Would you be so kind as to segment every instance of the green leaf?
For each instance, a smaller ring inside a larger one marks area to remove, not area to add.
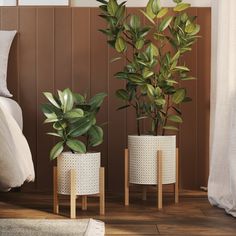
[[[53,124],[53,128],[57,130],[58,131],[65,129],[67,126],[68,125],[64,122],[59,121]]]
[[[104,0],[96,0],[96,1],[106,5],[108,3]]]
[[[91,106],[91,110],[99,109],[101,106],[104,100],[107,95],[106,93],[99,93],[97,94],[93,97],[91,98],[88,104]]]
[[[136,120],[143,120],[149,118],[146,116],[143,116],[136,118]]]
[[[140,18],[136,15],[131,15],[130,21],[130,25],[132,29],[134,29],[135,32],[139,27],[140,29],[141,21],[140,23]]]
[[[89,144],[93,147],[100,145],[103,141],[103,131],[101,127],[94,125],[89,129],[88,133],[89,137]]]
[[[168,80],[167,78],[166,82],[170,83],[171,85],[174,84],[178,84],[178,82],[174,80]]]
[[[68,136],[74,137],[78,137],[84,134],[90,129],[93,124],[94,120],[93,121],[92,117],[85,117],[83,118],[82,118],[78,121],[74,123],[73,122],[73,126],[70,130],[68,134]]]
[[[169,117],[168,115],[168,120],[172,121],[176,123],[182,123],[183,121],[181,117],[177,115],[170,115]]]
[[[155,15],[155,17],[158,13],[161,7],[160,4],[160,0],[153,0],[152,5],[152,10]]]
[[[116,12],[118,8],[118,5],[116,0],[109,0],[107,7],[108,12],[111,16],[115,16]]]
[[[141,77],[137,75],[130,75],[128,78],[129,81],[133,83],[131,84],[139,85],[143,85],[145,82],[142,77]]]
[[[146,84],[147,90],[149,97],[154,97],[155,95],[155,89],[151,84],[147,84],[147,86]]]
[[[63,108],[64,102],[63,95],[62,91],[58,90],[57,93],[58,91],[58,96],[62,106]]]
[[[60,109],[61,108],[59,104],[57,102],[52,94],[53,93],[45,92],[43,93],[44,95],[48,100],[51,104]]]
[[[49,132],[46,134],[57,137],[62,137],[60,134],[51,132]]]
[[[198,32],[199,34],[200,29],[200,25],[196,24],[198,25],[195,25],[195,28],[189,35],[193,36],[197,34]]]
[[[185,28],[185,32],[189,34],[192,34],[190,33],[194,32],[195,28],[195,24],[194,24],[190,22],[188,24],[188,21]]]
[[[63,146],[64,144],[63,140],[62,142],[57,143],[52,149],[50,153],[50,159],[53,160],[57,158],[62,152],[64,148]]]
[[[122,20],[125,14],[125,7],[126,6],[122,5],[122,2],[118,7],[117,11],[116,12],[115,16],[119,21]],[[124,1],[123,3],[125,3]]]
[[[155,24],[154,19],[153,21],[152,17],[150,17],[147,13],[142,10],[139,11],[142,12],[145,17],[152,23]],[[154,16],[155,18],[155,15]]]
[[[144,12],[142,13],[145,13],[145,16],[154,23],[153,19],[156,17],[156,13],[155,15],[153,11],[153,6],[152,8],[154,0],[149,0],[146,8],[146,13]]]
[[[165,99],[159,98],[160,99],[155,99],[155,101],[156,105],[161,106],[165,105],[166,101]]]
[[[146,79],[152,76],[153,74],[154,76],[154,72],[147,69],[145,70],[144,70],[142,74],[144,76],[142,77]]]
[[[118,61],[122,59],[122,57],[117,57],[112,59],[111,58],[110,63],[112,63]]]
[[[145,42],[144,39],[140,38],[140,39],[136,41],[135,45],[136,49],[140,50],[141,48],[142,50],[142,46],[143,47]]]
[[[80,118],[84,116],[84,111],[81,109],[78,108],[74,109],[66,113],[64,117],[67,119],[71,119]]]
[[[85,100],[84,96],[83,96],[78,93],[73,93],[73,97],[74,103],[77,105],[82,104],[86,101]]]
[[[126,72],[117,72],[115,75],[116,78],[121,79],[126,79],[124,80],[128,79],[128,73]]]
[[[169,16],[167,17],[160,23],[159,27],[159,31],[161,31],[161,32],[165,30],[170,24],[173,18],[173,16]]]
[[[62,93],[63,99],[63,111],[66,112],[70,111],[73,107],[74,101],[73,95],[70,89],[69,88],[65,89]]]
[[[186,89],[182,88],[181,88],[177,90],[174,94],[172,98],[172,101],[176,104],[180,104],[182,101],[183,103],[183,101],[186,96]]]
[[[164,126],[163,129],[169,130],[178,131],[179,129],[173,126]]]
[[[129,95],[127,91],[123,89],[120,89],[116,91],[116,96],[121,99],[127,101],[129,100]]]
[[[189,72],[190,71],[189,68],[188,68],[184,66],[177,66],[174,68],[181,71],[185,71]]]
[[[57,118],[57,114],[54,112],[56,111],[55,108],[56,107],[54,107],[50,104],[43,104],[42,107],[42,111],[47,118],[55,118],[53,119]]]
[[[179,3],[173,10],[177,12],[183,11],[189,8],[191,5],[187,3]]]
[[[171,61],[172,63],[177,60],[178,60],[180,56],[180,52],[179,49],[173,57],[172,57]]]
[[[162,91],[160,87],[156,87],[155,90],[155,95],[160,96],[162,92]]]
[[[163,8],[158,12],[157,17],[157,18],[161,18],[165,16],[168,12],[168,8]]]
[[[156,56],[156,58],[159,54],[158,48],[152,43],[150,43],[146,50],[146,52],[151,60],[152,58],[153,60],[153,56]]]
[[[173,0],[173,2],[177,3],[177,4],[182,2],[184,0]]]
[[[53,123],[59,121],[58,118],[48,118],[44,121],[45,125],[47,123]]]
[[[194,80],[198,79],[197,78],[193,77],[185,77],[180,79],[183,81]]]
[[[84,143],[78,140],[68,140],[66,143],[67,146],[75,152],[80,153],[86,153],[86,147]]]
[[[126,51],[127,47],[125,40],[121,37],[117,38],[117,39],[115,43],[115,49],[118,50],[116,51],[120,53]]]

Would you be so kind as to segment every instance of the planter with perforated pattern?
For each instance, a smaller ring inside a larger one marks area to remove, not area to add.
[[[171,184],[176,182],[176,136],[149,136],[144,135],[142,136],[129,136],[128,139],[129,161],[129,182],[135,184],[151,185],[155,185],[158,183],[157,176],[157,152],[158,150],[162,151],[162,184]]]
[[[75,179],[76,183],[76,195],[84,195],[99,194],[99,171],[101,158],[101,154],[99,153],[74,154],[70,152],[64,152],[57,158],[58,186],[58,193],[61,194],[70,195],[70,171],[75,169],[76,177]]]

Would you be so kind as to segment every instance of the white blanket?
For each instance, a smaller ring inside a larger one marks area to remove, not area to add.
[[[14,101],[8,98],[0,97],[0,191],[7,191],[11,188],[20,186],[26,181],[34,181],[35,176],[31,153],[27,142],[21,130],[22,126],[22,113],[20,108],[18,104]]]

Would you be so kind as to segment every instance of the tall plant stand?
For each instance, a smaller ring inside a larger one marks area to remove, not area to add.
[[[71,171],[70,169],[70,218],[75,220],[76,216],[76,200],[78,196],[81,196],[77,194],[76,193],[76,170],[72,169]],[[105,215],[105,169],[104,167],[100,167],[99,172],[99,193],[95,195],[91,195],[94,196],[100,197],[99,198],[100,215]],[[59,202],[58,185],[57,168],[55,165],[53,168],[53,211],[55,214],[59,214]],[[87,205],[88,207],[87,200],[88,196],[92,196],[90,195],[82,195],[82,210],[87,210]]]
[[[162,179],[162,151],[160,150],[158,151],[157,152],[157,199],[157,207],[158,209],[162,209],[163,201],[163,191],[162,186],[163,188]],[[125,181],[124,185],[125,199],[125,206],[129,206],[129,189],[130,185],[129,180],[129,150],[125,148],[125,153],[124,158],[125,158],[124,162],[125,166]],[[174,183],[174,187],[175,203],[179,203],[179,180],[178,176],[179,176],[178,170],[179,162],[179,152],[177,147],[176,150],[176,182]],[[146,201],[147,195],[147,190],[146,186],[143,186],[142,193],[142,199]]]

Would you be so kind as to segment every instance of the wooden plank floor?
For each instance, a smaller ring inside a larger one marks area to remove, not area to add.
[[[116,236],[117,235],[175,235],[179,236],[182,235],[186,236],[191,235],[204,235],[209,236],[213,235],[230,236],[236,235],[236,219],[226,214],[223,210],[216,208],[210,206],[205,193],[195,192],[182,192],[179,204],[173,204],[173,197],[168,194],[164,197],[164,208],[160,212],[156,208],[155,193],[148,194],[148,201],[141,201],[141,194],[131,194],[131,203],[129,207],[124,207],[122,201],[122,196],[112,196],[112,194],[107,195],[106,216],[98,216],[98,199],[94,198],[89,198],[89,205],[87,213],[81,210],[81,199],[77,200],[77,218],[93,218],[103,220],[106,224],[106,235]],[[60,210],[61,215],[59,216],[52,214],[52,198],[51,194],[33,193],[0,193],[0,218],[43,218],[52,219],[65,218],[69,216],[69,199],[63,196],[60,200],[61,205]]]

